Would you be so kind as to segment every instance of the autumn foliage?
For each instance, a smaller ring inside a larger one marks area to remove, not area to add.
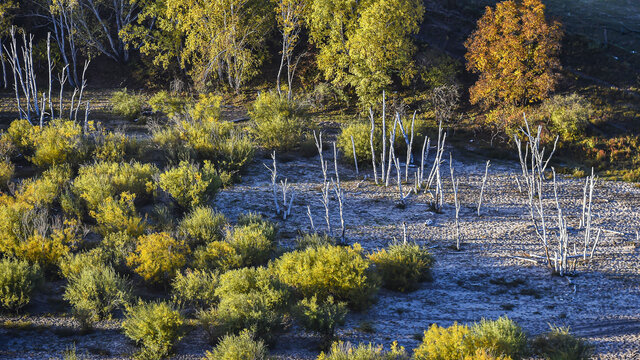
[[[497,4],[495,8],[487,7],[485,13],[477,24],[477,28],[467,40],[465,44],[467,51],[467,70],[479,74],[479,79],[470,90],[470,101],[474,104],[479,103],[486,107],[501,104],[523,105],[546,98],[556,87],[558,80],[557,70],[561,69],[558,57],[562,32],[558,21],[548,21],[545,17],[545,7],[540,0],[508,0]]]

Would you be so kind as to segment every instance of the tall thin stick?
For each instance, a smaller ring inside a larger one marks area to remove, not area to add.
[[[460,203],[457,196],[458,190],[459,181],[454,178],[454,171],[453,164],[452,155],[450,152],[450,163],[449,161],[451,178],[454,196],[455,214],[456,236],[456,249],[460,251],[460,234],[459,219]]]
[[[376,165],[375,154],[374,139],[375,125],[374,114],[371,108],[369,108],[370,120],[371,124],[370,141],[372,164],[374,176],[374,180],[377,186],[378,182],[377,169]]]
[[[477,209],[477,215],[480,216],[480,212],[482,203],[484,190],[486,183],[488,175],[488,171],[490,164],[490,160],[487,160],[485,168],[485,172],[482,181],[481,192],[480,192],[478,204]]]
[[[353,135],[351,135],[352,148],[354,160],[355,169],[356,171],[356,176],[359,176],[358,163],[357,157],[355,144]],[[375,167],[374,168],[375,170]]]

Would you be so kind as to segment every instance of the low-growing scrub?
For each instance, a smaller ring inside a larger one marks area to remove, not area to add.
[[[303,134],[305,111],[301,106],[293,101],[288,100],[285,96],[281,96],[274,92],[263,92],[257,98],[249,112],[250,117],[254,123],[253,135],[261,146],[267,149],[283,151],[292,150],[300,144]]]
[[[186,263],[186,257],[190,250],[183,241],[173,238],[170,234],[162,232],[145,235],[139,237],[134,252],[129,255],[126,262],[135,270],[135,272],[146,280],[153,283],[164,283],[173,278],[177,271],[181,269]]]
[[[496,320],[489,320],[483,319],[479,322],[474,324],[470,327],[470,333],[467,339],[467,344],[472,350],[479,349],[485,349],[490,351],[494,354],[508,356],[514,360],[521,359],[526,353],[527,341],[526,336],[520,326],[508,317],[504,316]]]
[[[30,134],[30,145],[33,150],[33,154],[27,158],[36,165],[42,167],[47,167],[66,163],[75,164],[83,158],[86,152],[87,148],[82,135],[82,129],[80,125],[74,121],[68,120],[57,119],[50,122],[42,128],[35,126]]]
[[[68,301],[73,307],[73,313],[83,326],[87,326],[96,321],[110,318],[113,310],[127,303],[129,292],[127,281],[118,275],[111,266],[99,265],[93,264],[82,269],[76,274],[71,275],[68,279],[68,283],[64,295],[64,299]]]
[[[106,198],[103,203],[98,204],[96,211],[91,210],[90,214],[97,222],[99,231],[105,236],[111,233],[122,232],[134,237],[142,235],[146,227],[144,222],[137,212],[134,204],[135,194],[125,192],[120,195],[118,200],[110,197]]]
[[[325,234],[315,233],[311,233],[309,234],[305,234],[301,236],[296,239],[296,248],[299,250],[304,250],[308,248],[315,248],[330,245],[336,245],[335,239]]]
[[[253,223],[243,226],[236,226],[233,230],[229,230],[225,239],[234,249],[240,257],[240,266],[256,266],[265,264],[268,260],[273,250],[275,250],[275,244],[272,238],[270,238],[271,234],[270,229],[259,223]]]
[[[215,290],[218,284],[218,277],[216,273],[200,270],[193,270],[189,269],[183,274],[178,272],[172,283],[172,292],[174,302],[180,306],[188,305],[198,308],[205,308],[216,304],[218,299],[215,294]]]
[[[8,187],[8,185],[14,174],[15,170],[15,165],[8,160],[3,160],[5,161],[0,160],[0,190],[6,190]]]
[[[352,161],[353,157],[353,152],[354,144],[358,162],[370,164],[372,158],[370,137],[371,135],[371,125],[368,123],[360,122],[356,122],[342,127],[341,132],[337,139],[337,146],[344,155],[345,159]],[[382,134],[381,127],[378,125],[374,132],[374,149],[377,154],[381,154],[382,144]],[[351,139],[353,136],[353,144]]]
[[[211,352],[207,352],[204,360],[268,360],[268,354],[267,349],[263,341],[259,340],[254,340],[252,335],[248,330],[244,330],[237,335],[225,335]]]
[[[424,337],[422,342],[414,351],[414,360],[452,360],[463,359],[470,354],[465,343],[466,339],[469,335],[469,327],[455,323],[446,329],[435,324],[431,325],[428,330],[424,332]]]
[[[183,337],[183,326],[184,320],[178,311],[172,308],[169,304],[164,302],[146,303],[140,301],[138,304],[127,307],[126,316],[122,324],[124,334],[142,347],[137,357],[143,359],[164,359],[171,352],[174,346]]]
[[[42,279],[41,269],[37,264],[31,265],[26,261],[22,260],[0,259],[0,305],[7,310],[17,311],[29,303],[33,292]]]
[[[178,231],[180,235],[188,239],[191,245],[200,245],[215,241],[220,241],[224,235],[224,228],[228,222],[224,215],[213,210],[212,208],[204,206],[198,206],[190,211],[180,222],[178,226]]]
[[[573,93],[569,95],[556,95],[548,99],[544,100],[540,107],[540,111],[547,121],[552,132],[557,134],[564,140],[576,140],[583,135],[595,112],[593,107],[588,100],[577,94]]]
[[[201,169],[197,165],[186,162],[182,162],[177,166],[166,171],[159,176],[158,184],[160,188],[169,194],[183,208],[188,209],[203,205],[210,201],[221,185],[221,179],[211,163],[206,160]]]
[[[293,311],[296,318],[305,329],[309,331],[315,332],[328,339],[332,338],[336,327],[344,324],[344,321],[348,311],[345,303],[337,302],[330,295],[325,301],[319,300],[316,295],[299,301]]]
[[[110,104],[114,113],[122,116],[129,120],[133,120],[141,115],[144,104],[144,99],[142,95],[131,93],[125,88],[122,90],[114,92],[110,100]]]
[[[378,280],[369,262],[364,258],[362,248],[358,243],[350,247],[342,247],[329,245],[286,253],[274,262],[272,266],[275,272],[283,282],[293,287],[304,297],[316,296],[320,298],[331,296],[340,301],[346,301],[353,309],[362,309],[367,307],[372,301],[378,289]]]
[[[376,266],[376,268],[381,275],[383,287],[393,290],[404,292],[414,290],[420,282],[431,279],[430,270],[434,261],[428,250],[416,244],[399,242],[390,245],[387,249],[382,249],[370,255],[369,258]]]
[[[241,264],[242,258],[236,251],[233,246],[226,242],[220,241],[213,241],[197,248],[194,252],[194,263],[197,269],[204,269],[212,271],[216,270],[222,272],[223,272],[233,269],[239,268]]]
[[[351,343],[339,341],[332,344],[331,348],[328,353],[321,353],[316,360],[409,360],[409,356],[406,352],[404,348],[400,346],[395,342],[391,345],[390,351],[384,351],[383,347],[370,344],[360,344],[357,346],[352,345]]]
[[[157,172],[157,168],[150,164],[143,164],[135,162],[128,163],[100,162],[95,164],[80,167],[78,174],[73,183],[72,190],[79,197],[85,201],[87,208],[91,210],[95,209],[108,198],[112,198],[124,192],[135,194],[137,199],[149,197],[152,193],[153,189],[153,177]]]
[[[568,328],[552,326],[550,331],[535,338],[531,345],[536,354],[547,360],[586,360],[591,358],[594,347],[584,340],[576,337],[571,334]]]
[[[290,290],[281,283],[264,268],[245,268],[226,272],[220,278],[219,285],[215,292],[220,301],[217,307],[199,313],[199,320],[212,339],[228,334],[237,333],[244,329],[248,329],[264,340],[270,341],[277,331],[282,327],[283,317],[290,300]]]

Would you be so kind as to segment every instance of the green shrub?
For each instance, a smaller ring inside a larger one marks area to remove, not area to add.
[[[469,335],[469,328],[465,325],[459,325],[456,323],[446,329],[435,324],[431,325],[428,330],[424,332],[424,337],[422,342],[414,351],[414,360],[459,360],[470,354],[466,346],[466,340]]]
[[[346,304],[334,301],[333,297],[329,296],[325,301],[318,301],[317,296],[300,300],[294,309],[295,317],[302,325],[306,329],[320,334],[328,338],[332,337],[337,326],[343,325],[347,312]]]
[[[409,360],[409,357],[403,347],[397,345],[395,341],[388,352],[383,350],[382,346],[375,346],[371,344],[360,344],[354,347],[351,343],[339,341],[332,344],[331,348],[328,354],[322,353],[318,356],[317,360]]]
[[[40,178],[31,178],[23,180],[19,187],[15,197],[18,202],[24,202],[36,206],[47,208],[51,207],[61,194],[66,184],[71,180],[71,170],[66,166],[54,166],[43,172]]]
[[[119,132],[113,132],[101,130],[94,137],[94,148],[92,154],[92,158],[98,161],[113,162],[121,162],[125,159],[126,155],[130,152],[133,145],[132,141],[123,133]]]
[[[539,336],[533,340],[532,347],[536,354],[547,360],[586,360],[591,358],[592,354],[593,346],[582,339],[574,337],[567,328],[551,326],[550,332]]]
[[[136,246],[136,238],[135,238],[124,232],[117,232],[115,233],[111,233],[104,236],[99,248],[105,259],[118,269],[125,268],[127,257],[135,250]]]
[[[242,258],[236,251],[233,246],[226,242],[220,241],[212,241],[198,248],[194,252],[194,263],[196,268],[213,271],[216,270],[222,272],[241,267]]]
[[[195,245],[205,244],[212,241],[220,241],[224,234],[224,228],[228,221],[223,214],[217,212],[210,207],[202,206],[198,206],[191,210],[180,222],[178,226],[178,231],[180,235],[188,239],[190,244]]]
[[[520,326],[506,316],[494,320],[487,320],[483,319],[478,323],[473,324],[470,328],[470,332],[467,340],[468,345],[472,350],[479,349],[485,349],[490,351],[495,354],[508,356],[516,360],[521,358],[525,355],[527,343],[526,336]]]
[[[462,67],[460,63],[451,57],[443,54],[435,55],[437,54],[428,54],[424,57],[427,59],[427,63],[423,65],[423,69],[420,73],[420,77],[425,84],[432,89],[444,85],[451,85],[457,83],[457,76],[461,73]]]
[[[587,126],[594,115],[595,111],[593,107],[588,100],[577,94],[573,93],[569,95],[556,95],[544,101],[540,108],[541,111],[548,120],[551,131],[558,134],[563,140],[574,140],[583,135]]]
[[[46,167],[68,163],[74,164],[83,158],[86,150],[82,135],[82,128],[76,121],[57,119],[50,122],[42,128],[35,126],[30,135],[31,146],[33,149],[33,155],[28,157],[31,162],[40,167]]]
[[[176,342],[182,338],[184,320],[178,311],[173,309],[169,304],[164,302],[150,303],[145,303],[141,301],[136,305],[127,307],[126,316],[122,324],[123,330],[126,336],[133,340],[143,347],[137,357],[147,359],[161,359],[166,358],[171,351]]]
[[[40,129],[36,128],[31,125],[28,120],[24,119],[20,119],[12,122],[7,130],[6,135],[10,140],[13,145],[16,148],[25,155],[33,151],[33,147],[34,149],[32,138],[34,133]]]
[[[69,281],[64,294],[64,298],[72,305],[74,316],[85,326],[97,321],[110,318],[113,310],[127,303],[129,291],[127,281],[118,275],[111,266],[94,264],[84,268],[78,273],[69,277]]]
[[[355,122],[341,128],[341,132],[337,139],[337,147],[344,155],[345,159],[353,162],[353,144],[355,144],[356,153],[358,162],[370,164],[372,155],[370,139],[371,127],[370,123],[360,122]],[[381,133],[381,126],[377,125],[374,134],[374,148],[377,155],[381,154],[382,144]],[[353,143],[352,145],[351,137],[353,137]],[[376,159],[377,163],[380,159]]]
[[[123,116],[129,120],[133,120],[141,115],[144,104],[144,96],[133,93],[129,93],[126,88],[122,90],[114,92],[110,100],[110,104],[114,113]]]
[[[94,164],[80,167],[79,172],[73,183],[72,189],[75,195],[84,200],[90,210],[94,210],[108,198],[112,198],[124,192],[135,194],[138,199],[148,197],[153,192],[153,183],[152,178],[157,172],[157,168],[150,164],[143,164],[135,162],[129,163],[101,162]]]
[[[233,132],[227,137],[219,141],[215,154],[216,164],[222,170],[234,174],[241,170],[252,161],[255,151],[255,146],[250,137],[237,132]],[[222,184],[227,184],[224,180]]]
[[[172,278],[186,263],[186,257],[189,251],[184,241],[177,240],[167,233],[162,232],[140,236],[137,242],[136,249],[127,258],[127,264],[134,268],[135,272],[141,276],[146,280],[155,283],[164,283]]]
[[[85,252],[82,252],[74,254],[70,254],[60,259],[58,264],[62,277],[69,279],[73,277],[77,277],[83,270],[92,266],[104,266],[107,262],[107,256],[103,249],[98,247]]]
[[[213,93],[209,93],[207,94],[199,94],[198,99],[196,103],[189,107],[188,112],[189,116],[194,119],[198,120],[215,121],[219,121],[221,114],[221,109],[222,97]]]
[[[188,269],[185,274],[178,273],[172,282],[173,301],[181,306],[186,305],[202,308],[214,305],[218,299],[214,293],[218,283],[218,276],[212,272],[200,270],[194,270]]]
[[[186,162],[182,162],[177,166],[166,171],[159,176],[158,184],[160,188],[172,196],[181,207],[188,209],[203,205],[210,201],[221,185],[220,177],[210,162],[206,161],[200,170],[198,166]]]
[[[274,270],[283,282],[293,287],[304,297],[311,297],[315,295],[322,299],[330,295],[340,301],[346,301],[352,308],[363,309],[371,303],[378,289],[378,281],[368,262],[362,255],[362,249],[359,244],[355,244],[351,247],[325,246],[287,253],[283,255],[273,263]]]
[[[262,232],[266,237],[272,241],[275,241],[277,230],[277,226],[272,222],[265,219],[261,214],[250,212],[244,213],[239,216],[236,223],[236,226],[246,226],[255,224],[258,225]]]
[[[10,310],[17,311],[29,303],[32,293],[42,279],[41,269],[37,264],[31,265],[26,261],[22,260],[0,259],[0,305],[4,308]]]
[[[148,102],[153,112],[162,112],[171,118],[185,111],[186,101],[185,103],[184,97],[170,95],[167,91],[159,91],[150,98]]]
[[[299,145],[302,138],[303,132],[305,111],[299,104],[288,100],[285,96],[281,96],[274,92],[263,92],[257,98],[249,112],[249,115],[255,126],[251,131],[259,144],[265,148],[282,151],[291,150]]]
[[[382,286],[392,290],[404,292],[412,290],[416,288],[419,282],[431,279],[430,270],[434,261],[433,258],[427,249],[416,244],[406,243],[395,243],[390,245],[388,249],[382,249],[368,256],[375,265],[382,278]]]
[[[270,229],[258,223],[254,223],[242,226],[237,226],[232,230],[228,231],[225,239],[234,249],[240,257],[240,266],[255,266],[265,264],[269,259],[271,252],[275,250],[275,242],[269,237],[270,233]]]
[[[125,192],[120,195],[118,200],[110,197],[105,199],[102,203],[98,204],[96,211],[91,210],[90,215],[96,220],[100,232],[104,235],[119,232],[123,232],[133,237],[139,236],[143,234],[146,227],[144,222],[137,212],[134,203],[135,195]]]
[[[252,335],[248,330],[244,330],[237,335],[228,335],[224,336],[214,350],[206,354],[204,360],[267,360],[268,353],[265,344],[260,340],[254,340]]]
[[[325,234],[313,233],[308,233],[310,234],[305,234],[301,236],[296,239],[296,248],[299,250],[304,250],[308,248],[314,248],[321,247],[329,245],[336,245],[335,239]]]
[[[15,166],[9,160],[1,161],[0,159],[0,189],[7,189],[8,187],[9,182],[12,178],[15,171]]]
[[[244,329],[252,330],[257,336],[269,341],[276,331],[281,328],[284,313],[288,306],[290,297],[289,289],[272,276],[266,268],[245,268],[226,272],[220,276],[219,285],[214,294],[221,300],[217,307],[199,314],[199,319],[213,340],[225,334],[236,333]]]

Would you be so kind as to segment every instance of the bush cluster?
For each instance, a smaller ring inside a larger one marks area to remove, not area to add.
[[[323,301],[319,300],[315,295],[310,298],[306,298],[299,301],[293,310],[294,315],[298,321],[306,330],[318,333],[326,338],[332,337],[337,326],[343,325],[348,311],[345,303],[341,302],[336,302],[331,295]]]
[[[386,249],[382,249],[373,254],[369,255],[369,259],[375,264],[376,268],[381,275],[383,287],[393,290],[404,292],[412,290],[416,288],[419,282],[431,279],[430,269],[434,261],[428,250],[416,244],[408,243],[393,243]]]
[[[237,335],[225,335],[220,341],[213,351],[207,352],[204,360],[268,360],[268,353],[264,342],[260,340],[254,340],[252,335],[248,330],[244,330]]]
[[[271,254],[275,249],[275,243],[270,229],[266,229],[261,223],[252,223],[244,226],[237,226],[227,232],[226,240],[240,257],[240,266],[256,266],[265,264],[268,260]]]
[[[245,268],[229,271],[220,276],[219,284],[215,291],[215,295],[220,299],[217,307],[199,313],[199,319],[212,339],[228,334],[238,333],[244,329],[248,329],[264,340],[271,340],[277,331],[282,327],[283,317],[288,307],[290,300],[290,290],[280,282],[265,268]]]
[[[595,112],[594,108],[588,100],[577,94],[573,93],[568,95],[556,95],[548,99],[544,100],[540,107],[541,115],[545,117],[552,132],[559,135],[564,140],[576,140],[583,135]]]
[[[240,267],[242,259],[241,255],[237,253],[233,246],[231,246],[228,242],[220,241],[211,241],[205,245],[198,247],[194,252],[194,264],[196,268],[201,269],[224,272],[232,269],[236,269]]]
[[[128,265],[132,267],[136,273],[148,281],[154,283],[165,283],[174,277],[177,271],[181,269],[186,263],[187,257],[189,250],[184,241],[176,239],[167,233],[163,232],[140,236],[137,241],[136,248],[127,258]]]
[[[122,324],[123,330],[126,336],[133,340],[143,347],[138,354],[138,358],[145,359],[161,359],[166,358],[173,348],[176,342],[182,338],[184,320],[178,311],[173,309],[168,303],[162,302],[145,303],[139,300],[138,304],[127,307],[126,316]]]
[[[305,111],[303,107],[293,101],[288,100],[285,96],[281,96],[274,92],[263,92],[258,97],[253,104],[249,112],[250,117],[254,123],[254,127],[252,133],[259,144],[263,147],[269,149],[283,151],[291,150],[298,146],[302,139],[304,124]]]
[[[182,162],[177,166],[166,171],[159,176],[158,184],[160,188],[169,194],[182,208],[189,209],[205,204],[211,200],[221,185],[221,179],[211,162],[205,161],[201,169],[195,164],[186,162]]]
[[[218,284],[218,275],[212,272],[201,270],[193,270],[189,269],[184,273],[178,272],[172,282],[172,289],[173,299],[175,303],[181,306],[187,305],[199,308],[203,308],[212,306],[216,304],[218,299],[215,294],[215,290]]]
[[[382,347],[371,344],[359,344],[357,347],[350,343],[340,341],[332,344],[328,353],[321,353],[316,360],[409,360],[409,356],[406,352],[404,348],[400,346],[395,342],[391,345],[391,349],[388,351],[384,351]]]
[[[547,360],[586,360],[591,358],[594,347],[582,339],[574,337],[570,332],[568,328],[562,327],[551,326],[550,331],[535,338],[532,343],[532,347],[535,353]]]
[[[116,273],[112,267],[98,264],[95,264],[85,267],[75,274],[68,277],[68,284],[65,290],[64,297],[72,306],[74,315],[80,322],[83,326],[87,326],[96,321],[110,318],[113,310],[127,303],[129,291],[127,281]]]
[[[316,296],[320,298],[331,296],[338,300],[347,302],[351,308],[363,309],[371,303],[378,289],[378,280],[375,273],[362,253],[362,249],[358,243],[350,247],[342,247],[329,245],[286,253],[274,262],[272,266],[281,281],[293,287],[304,297]]]
[[[227,224],[227,220],[225,216],[209,207],[203,206],[199,206],[192,209],[180,222],[178,226],[178,231],[181,236],[187,239],[192,246],[205,244],[209,242],[222,240],[224,233],[224,228]]]
[[[121,90],[114,92],[110,100],[110,102],[113,112],[124,117],[128,120],[133,120],[141,115],[144,104],[144,97],[138,94],[127,92],[129,91],[125,88]]]
[[[41,269],[37,264],[31,265],[25,260],[0,259],[0,305],[7,310],[17,311],[29,303],[31,298],[32,293],[42,279]]]
[[[107,235],[111,233],[122,232],[134,237],[142,235],[146,227],[144,221],[138,214],[134,205],[135,195],[127,192],[120,193],[119,199],[108,197],[103,202],[98,205],[96,210],[91,210],[90,214],[96,221],[99,230],[103,235]]]

